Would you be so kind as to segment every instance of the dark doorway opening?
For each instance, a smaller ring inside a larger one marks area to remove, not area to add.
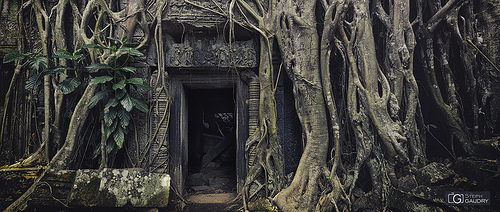
[[[187,189],[188,193],[197,192],[205,193],[224,192],[236,192],[236,122],[235,99],[234,91],[231,87],[226,89],[187,89],[188,115],[188,166]]]

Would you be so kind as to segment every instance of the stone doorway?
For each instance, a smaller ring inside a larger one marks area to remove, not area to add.
[[[226,69],[171,69],[169,71],[170,77],[168,82],[172,105],[170,114],[169,135],[170,153],[171,157],[170,170],[173,188],[183,194],[190,189],[188,177],[190,173],[200,173],[202,167],[213,166],[218,163],[225,164],[230,160],[219,157],[222,153],[212,153],[216,156],[206,156],[204,165],[203,158],[208,150],[208,146],[204,146],[197,143],[201,140],[215,139],[215,141],[206,141],[217,145],[217,139],[230,143],[225,138],[233,138],[236,147],[225,147],[228,148],[235,148],[233,161],[235,165],[230,168],[236,171],[230,170],[226,176],[233,175],[232,179],[236,180],[235,190],[240,191],[243,185],[246,174],[244,148],[249,130],[249,85],[241,80],[238,74],[245,73],[245,69],[239,73],[230,72]],[[217,132],[218,128],[209,129],[216,125],[214,121],[218,120],[220,126],[223,120],[232,115],[234,136],[226,132],[223,136]],[[218,112],[211,108],[219,108]],[[208,124],[206,128],[203,123]],[[214,103],[212,107],[210,102]],[[205,132],[196,132],[206,130]]]
[[[224,88],[222,89],[186,89],[188,112],[188,173],[186,181],[186,189],[188,193],[231,193],[236,192],[236,134],[235,103],[234,89],[230,88]]]

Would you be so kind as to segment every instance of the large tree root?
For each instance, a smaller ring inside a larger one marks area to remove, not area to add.
[[[280,192],[273,200],[276,205],[283,211],[331,211],[334,209],[339,210],[337,203],[341,198],[349,204],[344,206],[350,207],[349,199],[343,197],[347,196],[340,181],[337,176],[329,176],[330,173],[326,167],[316,166],[307,166],[295,175],[294,180],[291,185]]]
[[[311,211],[315,208],[319,200],[319,196],[318,195],[320,186],[319,183],[321,177],[326,178],[323,170],[319,167],[314,167],[312,166],[297,172],[291,185],[283,190],[274,198],[274,202],[281,210],[286,211]]]

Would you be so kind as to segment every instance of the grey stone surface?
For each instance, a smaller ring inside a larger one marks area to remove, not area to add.
[[[408,175],[406,176],[401,178],[398,183],[398,189],[400,189],[407,192],[411,191],[413,189],[418,186],[417,180],[416,179],[414,175]]]
[[[445,204],[445,195],[447,191],[458,191],[461,189],[447,185],[429,186],[421,185],[411,190],[411,192],[414,197],[417,197],[424,200],[436,203],[440,203]]]
[[[410,193],[395,189],[391,189],[390,192],[387,204],[390,209],[397,211],[445,211],[433,202],[423,201]]]
[[[417,180],[419,184],[428,185],[435,184],[443,181],[455,175],[455,172],[451,169],[445,166],[444,164],[434,162],[418,170],[415,175]]]
[[[74,184],[68,199],[68,206],[73,207],[123,207],[128,203],[134,207],[166,207],[168,203],[170,180],[170,176],[166,174],[151,173],[145,172],[139,169],[105,169],[101,171],[97,170],[78,170],[76,176]]]
[[[370,193],[366,193],[354,200],[352,207],[354,212],[355,211],[381,211],[379,210],[383,207],[380,203],[380,197],[376,197]]]

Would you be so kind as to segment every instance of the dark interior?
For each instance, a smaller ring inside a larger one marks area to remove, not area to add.
[[[188,172],[189,174],[187,182],[188,187],[204,186],[213,187],[222,187],[231,189],[236,187],[235,175],[236,155],[236,139],[235,132],[236,128],[235,121],[235,102],[234,93],[232,88],[226,89],[187,89],[188,105]]]

